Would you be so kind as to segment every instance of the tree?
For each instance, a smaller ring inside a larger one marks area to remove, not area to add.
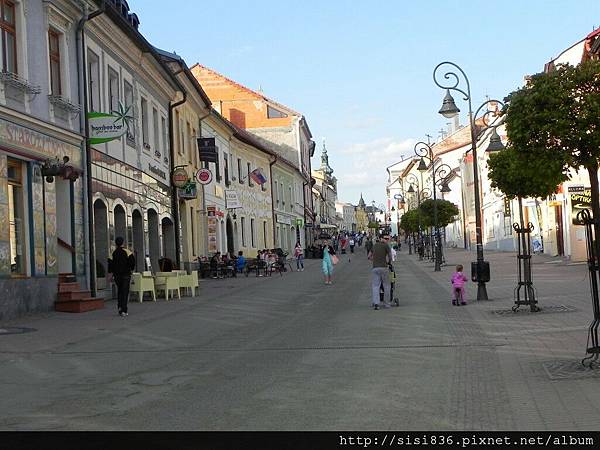
[[[429,227],[431,226],[435,226],[434,213],[434,205],[437,205],[437,225],[440,229],[455,221],[459,213],[458,208],[452,203],[446,200],[438,199],[435,200],[431,199],[427,199],[421,203],[420,208],[422,215],[422,225]]]
[[[400,226],[407,234],[414,233],[419,231],[419,227],[422,222],[421,211],[418,209],[412,209],[402,215],[401,219]]]
[[[600,61],[588,60],[575,67],[568,65],[561,65],[553,72],[534,75],[526,86],[512,93],[508,98],[506,128],[510,142],[520,153],[538,156],[547,162],[555,158],[556,164],[560,164],[563,180],[568,178],[569,169],[579,170],[582,166],[587,170],[590,181],[593,218],[600,219],[599,186],[598,173],[600,154]],[[596,237],[600,235],[600,220],[596,220],[594,224]],[[600,238],[595,243],[595,255],[600,258]],[[534,160],[530,156],[527,161]]]

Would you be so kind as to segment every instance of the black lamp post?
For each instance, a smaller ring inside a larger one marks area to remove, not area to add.
[[[451,172],[451,168],[446,164],[441,164],[435,168],[435,161],[432,147],[428,144],[424,142],[418,142],[414,148],[415,155],[421,158],[417,170],[424,172],[431,168],[432,172],[433,210],[434,218],[434,271],[441,271],[442,254],[441,249],[441,242],[438,224],[437,197],[437,189],[440,188],[441,192],[450,192],[447,178]]]
[[[406,180],[410,183],[407,193],[414,194],[416,198],[417,202],[417,209],[420,208],[421,201],[427,199],[431,197],[430,191],[426,188],[420,189],[419,179],[412,173],[406,176]],[[424,255],[424,244],[423,240],[421,223],[420,215],[419,213],[418,220],[418,239],[419,243],[418,248],[419,260],[422,260]],[[414,185],[417,189],[415,190]]]
[[[482,222],[480,202],[479,175],[478,171],[477,144],[476,117],[484,108],[491,104],[504,105],[499,100],[489,100],[483,103],[473,115],[472,108],[472,99],[469,80],[464,71],[456,64],[452,62],[446,61],[437,65],[433,72],[433,79],[435,84],[446,91],[442,106],[438,113],[447,118],[454,118],[460,111],[456,105],[450,91],[456,91],[463,95],[464,100],[468,102],[473,162],[473,171],[475,206],[476,236],[477,250],[477,262],[472,264],[472,278],[478,283],[477,300],[488,300],[486,284],[490,279],[489,263],[484,260],[482,236]],[[494,125],[487,122],[487,118],[495,112],[487,110],[483,116],[483,130],[490,128]],[[442,82],[438,81],[437,77],[439,68],[451,66],[444,73]],[[461,79],[453,70],[458,70],[466,83],[466,91],[458,87]]]

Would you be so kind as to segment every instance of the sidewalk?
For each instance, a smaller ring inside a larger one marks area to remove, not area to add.
[[[598,388],[600,369],[591,370],[581,366],[581,359],[586,356],[588,329],[593,317],[587,265],[569,263],[561,259],[535,254],[532,259],[532,276],[541,313],[530,313],[528,306],[522,306],[517,314],[510,311],[514,304],[513,293],[517,278],[516,253],[484,251],[485,259],[491,266],[491,282],[486,285],[490,301],[476,301],[476,283],[470,282],[470,263],[476,259],[476,253],[458,249],[445,249],[446,264],[440,272],[434,272],[434,263],[427,261],[419,261],[417,256],[403,252],[402,257],[447,290],[449,298],[441,300],[450,303],[450,278],[457,264],[462,264],[469,279],[467,286],[467,307],[451,307],[448,321],[457,321],[456,326],[473,339],[496,343],[501,377],[497,382],[505,384],[510,410],[518,429],[597,429],[600,424],[600,394]],[[465,388],[476,396],[487,387],[478,376],[489,376],[490,368],[476,368],[470,360],[464,374],[473,386]],[[493,411],[499,405],[483,405],[484,410]],[[493,364],[482,358],[479,363],[483,366]]]

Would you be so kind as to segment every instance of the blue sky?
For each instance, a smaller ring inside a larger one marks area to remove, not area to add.
[[[432,70],[439,62],[450,60],[460,65],[470,78],[474,108],[488,97],[501,99],[522,84],[525,75],[541,71],[545,63],[600,25],[600,0],[539,0],[492,2],[469,0],[410,1],[396,0],[365,2],[342,0],[292,2],[267,0],[218,2],[179,0],[129,0],[130,9],[140,17],[142,34],[154,45],[182,56],[190,66],[198,62],[252,89],[262,88],[265,95],[305,115],[317,145],[313,166],[319,166],[323,138],[325,138],[331,165],[338,180],[338,195],[341,200],[356,204],[362,191],[366,202],[384,203],[387,174],[384,169],[412,151],[414,143],[429,134],[436,137],[447,121],[437,114],[444,93],[432,82]],[[464,113],[466,105],[458,103]]]

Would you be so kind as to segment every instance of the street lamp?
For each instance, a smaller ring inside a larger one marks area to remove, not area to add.
[[[447,164],[442,164],[435,168],[435,160],[432,147],[428,144],[424,142],[417,142],[414,147],[414,152],[416,156],[420,157],[419,165],[417,169],[421,172],[426,172],[430,166],[432,170],[433,207],[434,223],[434,271],[441,271],[442,254],[441,249],[441,242],[438,224],[437,197],[436,193],[439,186],[442,192],[451,192],[448,183],[448,178],[452,170]]]
[[[421,201],[431,197],[430,191],[426,188],[420,189],[419,179],[412,173],[406,176],[407,180],[410,184],[407,192],[415,195],[417,203],[417,209],[420,208]],[[418,235],[419,247],[418,245],[419,260],[422,260],[424,255],[423,246],[424,245],[421,227],[421,223],[420,214],[418,216]],[[417,187],[417,190],[414,189],[413,185]],[[417,248],[415,242],[415,250]]]
[[[476,117],[486,106],[492,104],[504,106],[499,100],[487,100],[472,114],[472,99],[469,80],[464,71],[456,64],[452,62],[446,61],[437,65],[433,72],[433,79],[435,84],[446,91],[442,106],[438,113],[447,118],[455,117],[460,111],[456,105],[450,91],[456,91],[463,95],[464,100],[468,102],[473,162],[473,172],[475,204],[476,237],[477,247],[477,260],[475,268],[476,281],[478,281],[477,300],[488,300],[486,283],[490,278],[489,262],[484,261],[482,235],[482,222],[480,204],[479,175],[478,171]],[[487,110],[483,116],[484,130],[494,127],[493,122],[488,123],[487,118],[496,112]],[[437,77],[439,68],[450,66],[443,76],[444,80],[438,81]],[[458,70],[466,83],[466,91],[458,87],[461,79],[453,70]]]

